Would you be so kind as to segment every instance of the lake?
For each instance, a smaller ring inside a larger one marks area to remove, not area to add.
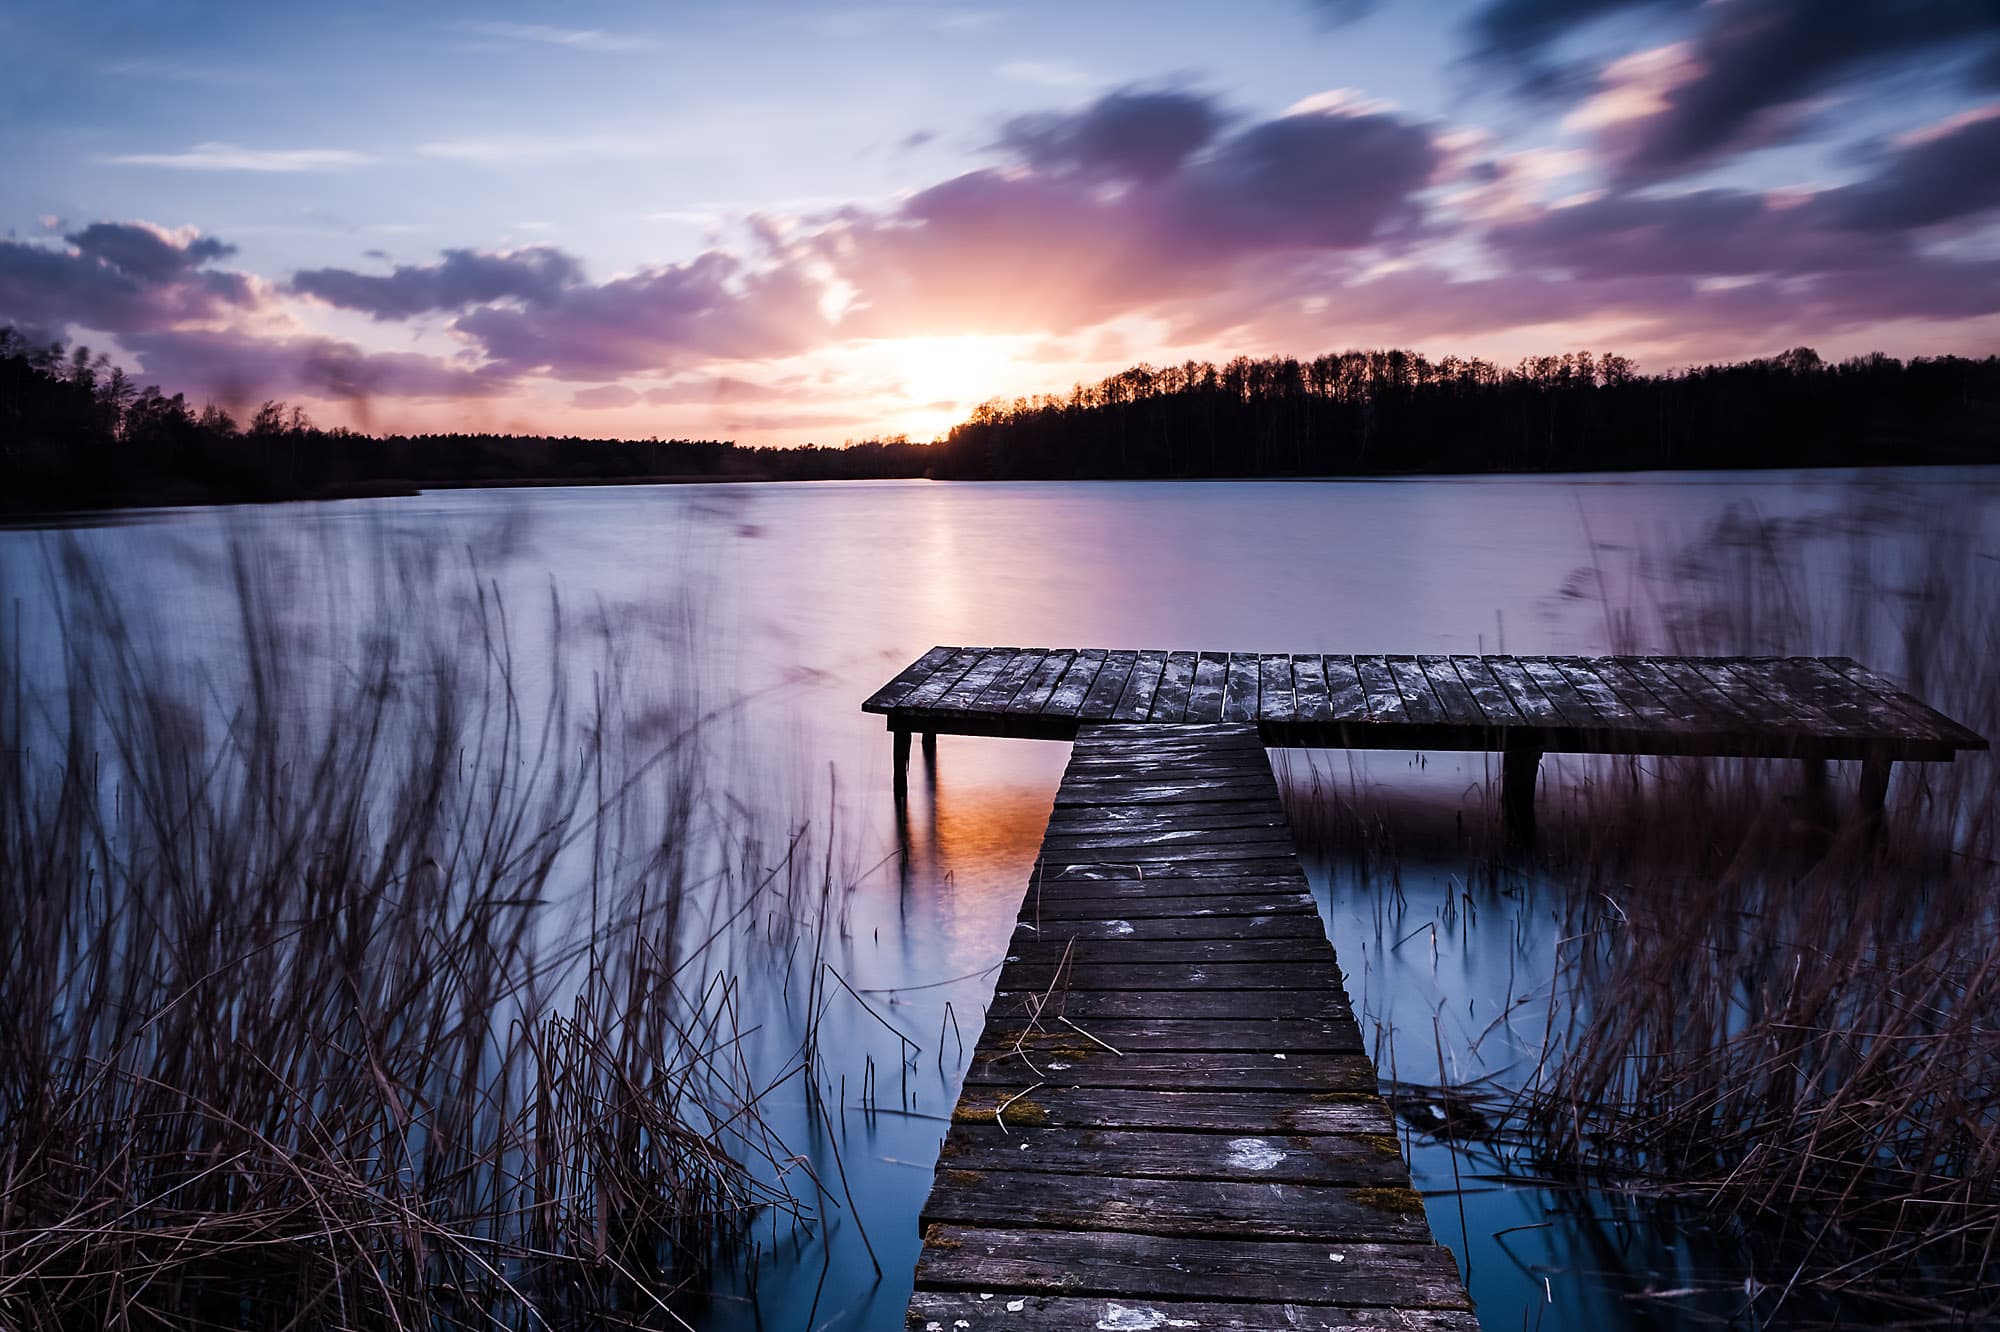
[[[835,1132],[861,1223],[841,1217],[825,1245],[771,1228],[755,1301],[727,1299],[712,1312],[716,1327],[897,1327],[919,1245],[914,1221],[1068,750],[1053,743],[942,737],[934,773],[917,766],[906,829],[890,801],[890,739],[858,703],[933,643],[1403,653],[1586,653],[1701,648],[1849,653],[1890,674],[1923,674],[1903,653],[1909,614],[1941,540],[2000,553],[2000,469],[1882,470],[1345,481],[965,484],[898,482],[469,490],[323,504],[127,513],[65,524],[168,654],[226,684],[231,540],[286,579],[286,613],[304,632],[368,611],[379,564],[435,560],[440,578],[491,589],[516,617],[524,697],[548,670],[538,610],[557,596],[566,617],[616,645],[642,679],[695,689],[728,738],[711,752],[734,799],[780,826],[807,819],[833,831],[846,896],[835,964],[857,999],[830,1006],[822,1032]],[[1540,1038],[1532,1023],[1480,1044],[1511,998],[1547,976],[1559,920],[1528,891],[1482,898],[1448,849],[1407,855],[1389,874],[1335,854],[1313,857],[1314,882],[1361,1021],[1385,1071],[1417,1083],[1499,1072]],[[1635,1224],[1612,1199],[1507,1180],[1495,1159],[1412,1130],[1409,1147],[1437,1237],[1457,1251],[1487,1327],[1655,1327],[1731,1310],[1725,1291],[1749,1278],[1719,1235]],[[1314,772],[1358,806],[1416,810],[1436,825],[1481,817],[1496,764],[1482,755],[1287,755],[1287,772]],[[1773,548],[1800,577],[1782,590],[1803,605],[1801,642],[1714,645],[1729,616],[1692,614],[1729,599],[1731,561],[1770,559]],[[27,679],[53,669],[49,529],[0,530],[0,585],[20,612]],[[832,1144],[803,1126],[793,1146],[825,1167]],[[1634,1303],[1632,1291],[1702,1287],[1700,1298]],[[1585,770],[1554,760],[1544,770],[1556,792]],[[858,1108],[869,1060],[878,1114]],[[884,1269],[875,1281],[861,1228]]]

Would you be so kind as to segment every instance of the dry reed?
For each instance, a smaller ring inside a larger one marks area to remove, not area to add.
[[[227,670],[196,676],[177,669],[78,544],[63,541],[48,566],[50,600],[61,607],[60,668],[8,617],[0,736],[0,1324],[11,1328],[687,1326],[720,1260],[742,1260],[749,1221],[770,1209],[804,1220],[808,1210],[783,1182],[797,1165],[758,1113],[773,1084],[800,1073],[807,1050],[776,1073],[744,1055],[739,973],[718,949],[757,946],[782,963],[811,888],[810,854],[780,837],[774,869],[742,816],[707,786],[703,720],[683,689],[634,741],[629,676],[608,639],[578,686],[559,603],[549,607],[548,659],[524,671],[498,598],[468,577],[461,600],[440,599],[422,561],[382,558],[380,595],[357,640],[302,654],[287,587],[238,545],[231,556],[236,621],[222,639]]]

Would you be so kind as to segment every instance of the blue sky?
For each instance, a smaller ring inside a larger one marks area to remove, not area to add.
[[[1377,4],[1274,0],[1233,5],[1004,4],[309,7],[128,2],[0,14],[0,321],[106,348],[144,380],[242,406],[268,396],[304,401],[319,419],[378,428],[523,428],[594,434],[720,435],[776,444],[944,429],[985,397],[1062,389],[1133,363],[1389,344],[1500,359],[1585,347],[1626,352],[1650,370],[1815,344],[1823,353],[1990,354],[2000,342],[2000,246],[1996,241],[2000,12],[1983,0],[1421,0]]]

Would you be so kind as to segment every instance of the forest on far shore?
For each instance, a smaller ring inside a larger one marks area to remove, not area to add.
[[[1879,354],[1830,364],[1807,347],[1766,358],[1646,376],[1624,357],[1583,352],[1524,359],[1515,366],[1396,350],[1134,368],[1065,394],[987,403],[935,444],[895,438],[792,448],[673,438],[637,440],[491,434],[377,435],[315,425],[300,408],[267,401],[246,420],[136,382],[87,348],[32,342],[0,328],[0,509],[40,511],[133,505],[323,498],[451,486],[692,480],[1204,478],[1829,466],[2000,461],[2000,357],[1897,359]]]

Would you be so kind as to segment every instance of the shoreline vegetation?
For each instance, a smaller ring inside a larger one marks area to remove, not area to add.
[[[900,437],[782,448],[693,439],[596,439],[492,433],[376,435],[314,425],[302,408],[267,400],[247,421],[137,382],[86,347],[35,343],[0,327],[0,512],[27,514],[110,508],[385,496],[436,488],[914,478],[974,480],[1301,478],[1962,464],[2000,461],[2000,359],[1860,357],[1834,364],[1801,347],[1773,357],[1647,377],[1624,357],[1583,352],[1527,358],[1514,365],[1391,350],[1134,368],[1067,393],[985,403],[942,439],[926,444]]]
[[[184,663],[72,536],[54,542],[47,574],[60,641],[24,639],[17,612],[0,629],[0,976],[0,1325],[29,1330],[93,1327],[690,1328],[720,1291],[748,1289],[781,1233],[807,1237],[853,1211],[836,1145],[801,1155],[826,1077],[816,1027],[836,995],[827,948],[847,892],[822,827],[763,825],[714,783],[728,718],[704,709],[692,680],[643,675],[607,626],[581,636],[552,594],[544,620],[509,612],[477,573],[399,546],[352,562],[368,598],[349,638],[298,617],[290,575],[237,541],[223,576],[235,595],[214,663]],[[745,999],[782,980],[785,1003]]]
[[[1348,789],[1308,760],[1293,773],[1286,799],[1304,847],[1344,861],[1388,903],[1390,940],[1455,927],[1462,912],[1484,916],[1481,929],[1556,934],[1552,964],[1479,1001],[1477,1039],[1452,1047],[1428,1014],[1412,1044],[1439,1056],[1394,1069],[1380,1018],[1375,1030],[1385,1091],[1404,1122],[1468,1156],[1466,1167],[1574,1199],[1573,1216],[1589,1218],[1592,1199],[1619,1199],[1629,1224],[1668,1238],[1699,1222],[1740,1262],[1736,1273],[1667,1281],[1607,1264],[1602,1279],[1660,1314],[1746,1326],[1986,1327],[2000,1312],[1992,1252],[2000,1227],[2000,787],[1995,764],[1981,756],[1950,764],[1902,764],[1879,831],[1849,815],[1854,764],[1835,764],[1827,786],[1771,760],[1571,758],[1547,801],[1543,849],[1531,866],[1511,865],[1488,844],[1496,818],[1467,830],[1433,807],[1369,812],[1381,794]],[[2000,734],[2000,695],[1988,666],[2000,648],[2000,572],[1978,531],[1938,529],[1908,565],[1881,559],[1866,503],[1836,508],[1808,524],[1739,511],[1684,548],[1649,553],[1630,592],[1600,596],[1615,651],[1762,655],[1848,650],[1870,658],[1983,735]],[[1439,905],[1404,891],[1405,857],[1451,871]],[[1847,571],[1843,589],[1829,601],[1814,589],[1827,565]],[[1590,566],[1578,579],[1601,590],[1603,570]]]

